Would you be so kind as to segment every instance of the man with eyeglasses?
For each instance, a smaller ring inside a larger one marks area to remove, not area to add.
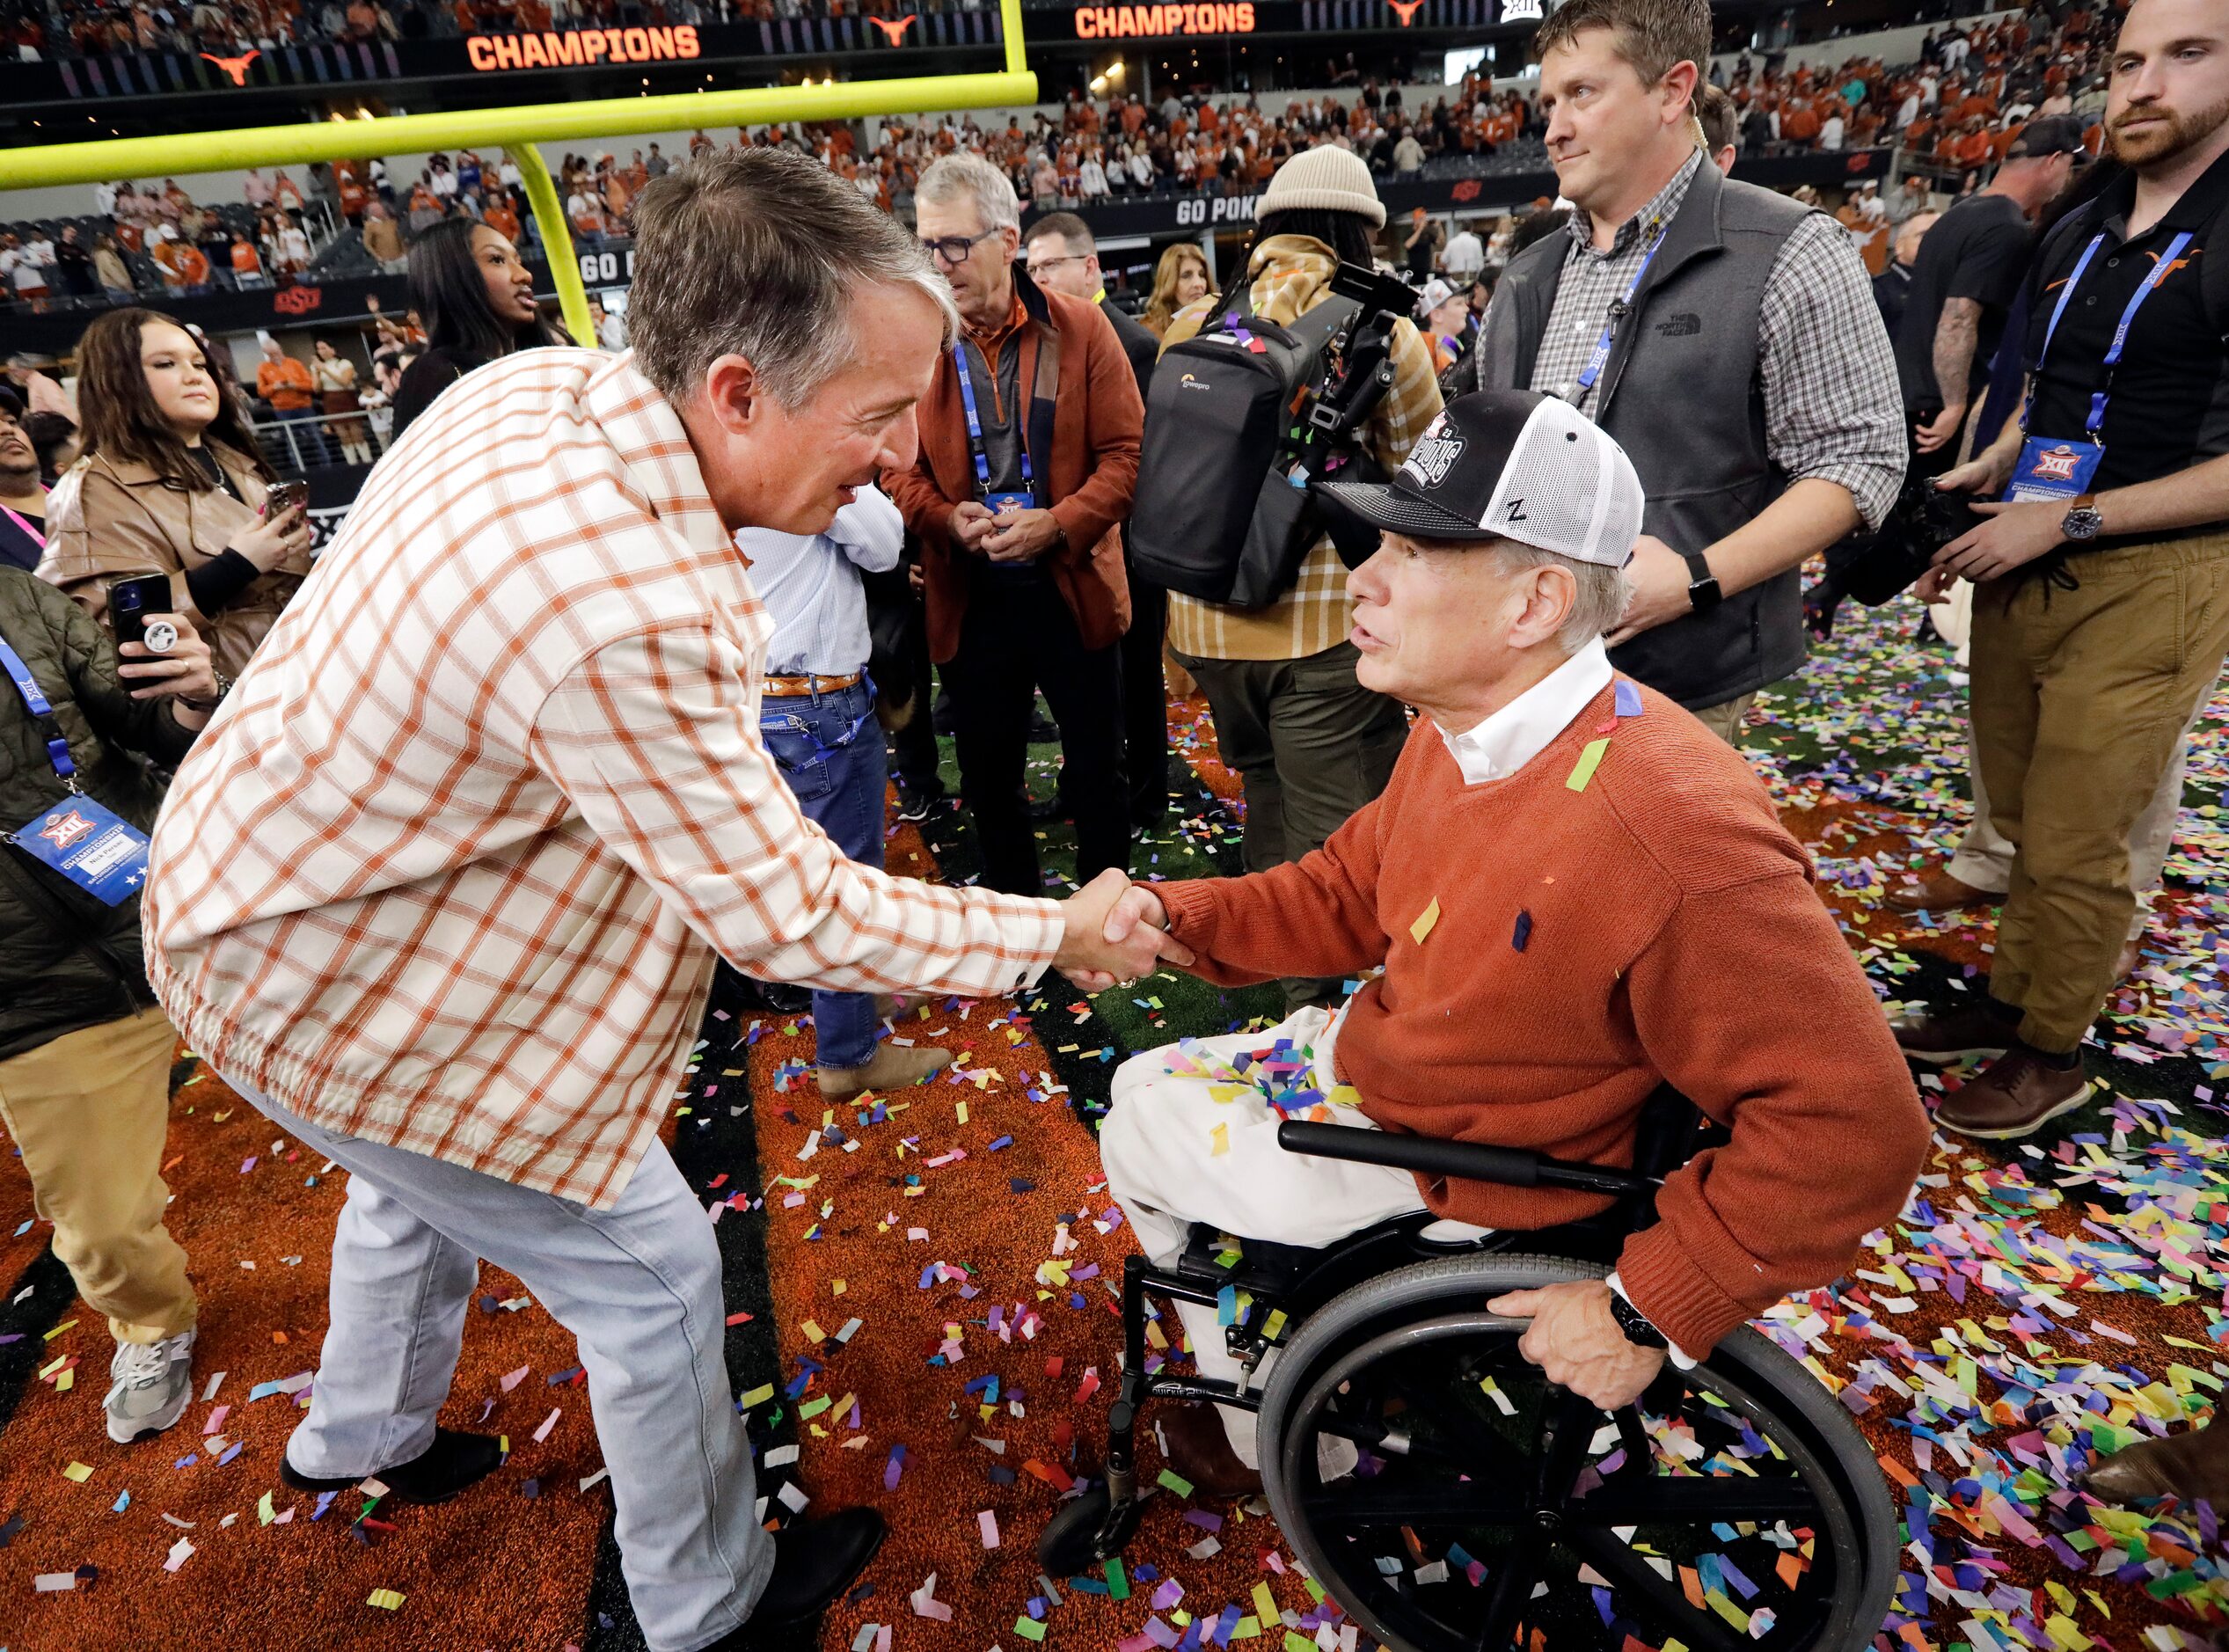
[[[1166,626],[1166,592],[1143,580],[1132,567],[1126,568],[1132,609],[1131,623],[1119,645],[1125,757],[1132,829],[1142,835],[1160,826],[1169,801],[1166,771],[1167,715],[1162,650]],[[1073,213],[1053,213],[1033,221],[1025,238],[1027,273],[1038,286],[1096,304],[1114,328],[1136,379],[1141,399],[1147,394],[1160,347],[1158,338],[1117,306],[1108,303],[1095,238],[1084,220]]]
[[[974,815],[985,888],[1035,893],[1042,885],[1023,775],[1034,698],[1041,689],[1062,732],[1065,796],[1075,815],[1078,880],[1128,864],[1129,808],[1123,764],[1117,644],[1132,617],[1119,534],[1134,492],[1143,406],[1136,383],[1113,326],[1093,303],[1042,287],[1015,264],[1020,244],[1018,201],[1005,174],[978,156],[944,156],[924,173],[917,192],[917,231],[950,286],[964,326],[919,406],[920,454],[914,466],[884,472],[883,486],[921,543],[930,651],[951,691],[961,789]]]

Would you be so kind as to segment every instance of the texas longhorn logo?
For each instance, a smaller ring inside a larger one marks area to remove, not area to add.
[[[199,54],[202,58],[216,65],[223,70],[236,86],[245,87],[246,71],[254,60],[261,55],[260,50],[252,50],[243,56],[232,57],[220,57],[206,53]]]
[[[893,22],[883,18],[870,17],[866,20],[882,31],[886,37],[887,43],[894,47],[902,44],[905,33],[917,19],[917,14],[910,14]]]
[[[1425,0],[1388,0],[1388,4],[1397,13],[1403,27],[1410,27],[1414,15]]]

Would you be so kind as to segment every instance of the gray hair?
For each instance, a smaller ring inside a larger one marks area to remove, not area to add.
[[[744,357],[778,404],[792,408],[803,405],[848,360],[854,347],[852,303],[865,288],[910,287],[937,304],[946,347],[958,335],[958,318],[948,288],[916,238],[815,160],[783,150],[748,148],[709,153],[675,168],[647,186],[635,205],[637,272],[626,316],[637,366],[670,399],[682,404],[698,393],[710,365],[728,354]]]
[[[916,203],[943,204],[964,199],[976,206],[983,230],[1019,226],[1019,204],[1011,182],[1001,170],[983,157],[959,151],[936,159],[922,174],[916,189]]]
[[[1613,629],[1623,614],[1632,587],[1624,569],[1566,557],[1555,552],[1505,538],[1494,545],[1502,571],[1512,575],[1539,567],[1561,567],[1570,574],[1577,588],[1573,605],[1557,635],[1558,645],[1571,655]]]

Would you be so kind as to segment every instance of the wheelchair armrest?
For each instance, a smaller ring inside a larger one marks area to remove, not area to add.
[[[1388,1166],[1429,1176],[1449,1177],[1525,1188],[1546,1186],[1615,1196],[1647,1193],[1657,1184],[1655,1179],[1639,1173],[1560,1160],[1534,1151],[1289,1119],[1278,1126],[1278,1144],[1288,1151]]]

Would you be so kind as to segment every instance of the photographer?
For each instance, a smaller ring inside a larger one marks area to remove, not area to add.
[[[183,1252],[162,1225],[167,1190],[160,1176],[176,1034],[156,1002],[142,966],[139,883],[144,877],[144,840],[162,797],[135,754],[167,766],[181,759],[218,692],[207,646],[179,615],[156,616],[175,633],[159,659],[140,642],[116,648],[104,631],[67,598],[25,571],[0,566],[0,1114],[32,1181],[37,1214],[54,1224],[53,1246],[90,1308],[106,1316],[118,1345],[105,1405],[110,1437],[121,1444],[174,1424],[189,1401],[196,1306]],[[47,858],[104,830],[103,810],[139,838],[138,871],[96,889]]]
[[[78,347],[84,453],[50,495],[47,544],[38,574],[77,599],[97,619],[105,619],[108,582],[138,572],[171,574],[175,606],[202,629],[222,678],[237,676],[310,570],[311,531],[299,508],[265,515],[268,489],[276,481],[231,397],[191,334],[172,319],[145,309],[124,309],[99,317],[89,326]]]

